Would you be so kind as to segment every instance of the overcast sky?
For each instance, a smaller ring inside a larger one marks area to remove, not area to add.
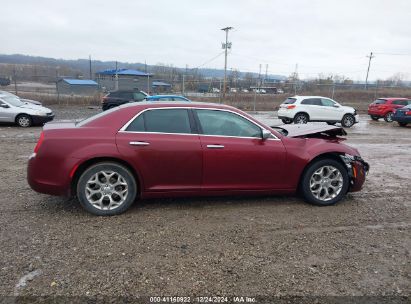
[[[222,52],[221,43],[224,39],[223,27],[231,25],[235,29],[228,34],[233,47],[228,59],[228,68],[258,72],[260,63],[264,74],[268,63],[268,73],[288,75],[295,70],[297,62],[301,78],[317,77],[320,72],[344,75],[356,80],[364,80],[368,62],[366,55],[373,51],[376,56],[372,61],[370,79],[387,78],[396,73],[403,73],[406,79],[411,79],[411,0],[292,0],[288,1],[266,0],[173,0],[121,0],[116,1],[96,0],[72,0],[68,1],[48,0],[0,0],[0,54],[23,54],[68,59],[87,58],[89,54],[95,59],[170,64],[180,67],[197,67],[224,68],[223,54],[211,62],[207,62]]]

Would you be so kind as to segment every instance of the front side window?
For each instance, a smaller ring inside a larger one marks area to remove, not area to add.
[[[239,137],[254,137],[261,138],[262,131],[261,128],[248,120],[236,114],[229,112],[225,111],[213,110],[196,110],[197,115],[200,122],[203,134],[208,135],[230,136]]]
[[[133,99],[139,101],[140,101],[146,98],[146,95],[140,92],[137,92],[133,93]]]
[[[322,103],[323,106],[332,107],[335,105],[335,102],[329,99],[323,99],[325,98],[321,99]]]
[[[187,134],[192,133],[191,128],[188,111],[187,109],[155,109],[146,111],[133,120],[131,124],[127,127],[126,131],[141,132],[149,132],[172,133],[178,133]]]

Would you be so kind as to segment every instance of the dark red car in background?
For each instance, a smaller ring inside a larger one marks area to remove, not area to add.
[[[307,202],[319,205],[331,205],[341,200],[348,191],[359,191],[364,183],[368,165],[360,156],[357,150],[342,143],[341,136],[346,134],[342,128],[324,125],[296,125],[272,128],[257,121],[246,113],[229,106],[201,103],[143,103],[127,104],[104,112],[78,123],[52,123],[45,126],[28,164],[28,182],[35,191],[55,195],[76,195],[83,207],[92,214],[103,215],[118,214],[127,210],[136,198],[212,195],[220,195],[295,193],[298,189]]]
[[[409,104],[411,104],[411,100],[407,98],[379,98],[369,105],[368,109],[368,113],[373,120],[377,120],[382,117],[387,122],[393,122],[392,118],[394,113],[396,109],[401,108]]]

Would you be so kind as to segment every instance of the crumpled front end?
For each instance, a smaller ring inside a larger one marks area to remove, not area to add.
[[[355,156],[347,154],[343,155],[339,155],[347,167],[350,180],[350,185],[349,192],[356,192],[361,190],[366,179],[366,175],[368,174],[370,167],[368,163],[363,160],[360,156]]]

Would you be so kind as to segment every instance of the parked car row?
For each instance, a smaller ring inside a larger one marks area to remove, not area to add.
[[[344,127],[348,128],[359,122],[359,116],[354,108],[342,105],[335,101],[329,98],[320,96],[294,96],[286,99],[280,106],[278,112],[278,117],[285,124],[295,123],[298,124],[305,124],[309,122],[325,122],[331,125],[339,123]],[[411,112],[410,110],[411,100],[407,98],[379,98],[369,105],[368,112],[372,120],[377,120],[382,117],[387,122],[397,121],[400,126],[405,126],[411,122]]]
[[[400,126],[405,126],[411,122],[411,112],[406,110],[405,111],[399,110],[411,104],[411,100],[407,98],[379,98],[369,105],[368,109],[368,113],[372,119],[377,121],[378,119],[383,118],[387,122],[397,121]]]
[[[113,91],[115,92],[110,92],[102,98],[102,109],[103,111],[128,103],[132,102],[151,101],[191,101],[183,96],[177,95],[157,95],[149,96],[146,92],[142,91]]]
[[[21,99],[17,96],[8,92],[4,91],[0,91],[0,123],[14,123],[22,127],[29,127],[33,125],[41,125],[54,119],[54,113],[49,109],[41,105],[41,103],[34,101],[25,99]]]

